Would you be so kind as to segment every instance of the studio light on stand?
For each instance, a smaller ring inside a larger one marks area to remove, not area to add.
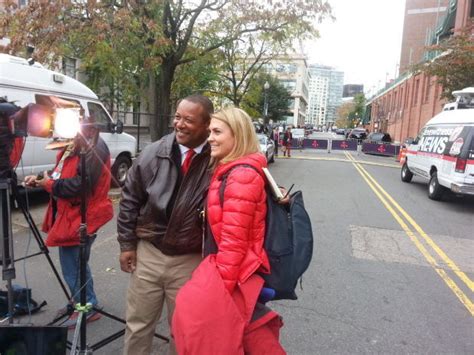
[[[57,137],[61,138],[70,139],[74,138],[80,131],[80,108],[57,108],[56,111],[56,117],[53,135],[53,137]]]

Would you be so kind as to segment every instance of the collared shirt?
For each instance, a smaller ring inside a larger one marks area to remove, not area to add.
[[[180,144],[178,144],[181,155],[181,165],[183,164],[187,153],[190,148]],[[207,142],[207,140],[205,140],[202,144],[192,149],[194,150],[196,154],[200,154],[202,151],[204,147]]]

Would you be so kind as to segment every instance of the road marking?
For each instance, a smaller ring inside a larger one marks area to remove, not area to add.
[[[359,163],[357,163],[350,153],[345,152],[347,158],[351,160],[355,168],[380,200],[395,219],[435,271],[453,292],[467,309],[474,317],[474,304],[464,293],[458,286],[440,266],[434,258],[420,241],[419,239],[400,216],[388,202],[387,199],[394,205],[425,241],[440,257],[448,266],[472,291],[473,283],[457,266],[434,242],[399,205],[375,180]],[[382,194],[388,198],[386,199]]]
[[[290,158],[284,157],[276,157],[274,158],[281,159],[291,159],[310,160],[331,161],[336,161],[348,163],[352,163],[352,161],[347,159],[341,158],[331,158],[317,157],[295,156],[291,156]],[[356,160],[357,163],[362,164],[375,166],[379,166],[395,168],[400,169],[400,165],[396,164],[379,163],[367,161],[360,160]]]
[[[469,288],[474,293],[474,282],[463,272],[460,269],[444,252],[423,230],[399,204],[387,193],[367,171],[362,167],[360,168],[365,172],[367,176],[374,184],[387,198],[405,218],[413,227],[431,248],[436,252],[443,261]],[[352,155],[348,154],[349,159],[354,159]]]

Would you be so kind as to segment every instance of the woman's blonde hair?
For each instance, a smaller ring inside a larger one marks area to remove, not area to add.
[[[248,114],[243,110],[233,107],[226,108],[212,115],[211,118],[216,119],[225,123],[229,126],[235,139],[235,143],[233,148],[229,154],[219,161],[222,163],[226,163],[232,161],[249,154],[260,152],[260,147],[254,126]],[[211,162],[212,166],[217,162]]]

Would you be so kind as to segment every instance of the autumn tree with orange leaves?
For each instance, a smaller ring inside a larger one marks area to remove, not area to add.
[[[419,65],[415,68],[432,76],[436,76],[436,80],[443,88],[441,96],[448,99],[453,99],[452,91],[474,86],[474,23],[472,22],[467,26],[458,34],[454,35],[434,46],[427,48],[431,51],[435,51],[437,55],[432,61]]]
[[[150,111],[155,113],[155,118],[150,123],[151,140],[156,140],[166,133],[170,122],[172,89],[177,69],[248,34],[264,34],[276,42],[289,43],[294,39],[317,34],[316,25],[324,18],[330,16],[330,7],[327,0],[201,0],[197,1],[177,0],[148,1],[144,0],[92,0],[84,1],[62,0],[43,0],[31,1],[24,7],[16,8],[15,2],[6,0],[0,22],[0,37],[9,37],[12,43],[2,50],[18,55],[28,45],[34,45],[36,58],[42,62],[57,63],[58,59],[66,56],[81,59],[81,68],[88,77],[88,84],[96,91],[104,92],[110,96],[109,100],[131,102],[144,91],[150,94]]]

